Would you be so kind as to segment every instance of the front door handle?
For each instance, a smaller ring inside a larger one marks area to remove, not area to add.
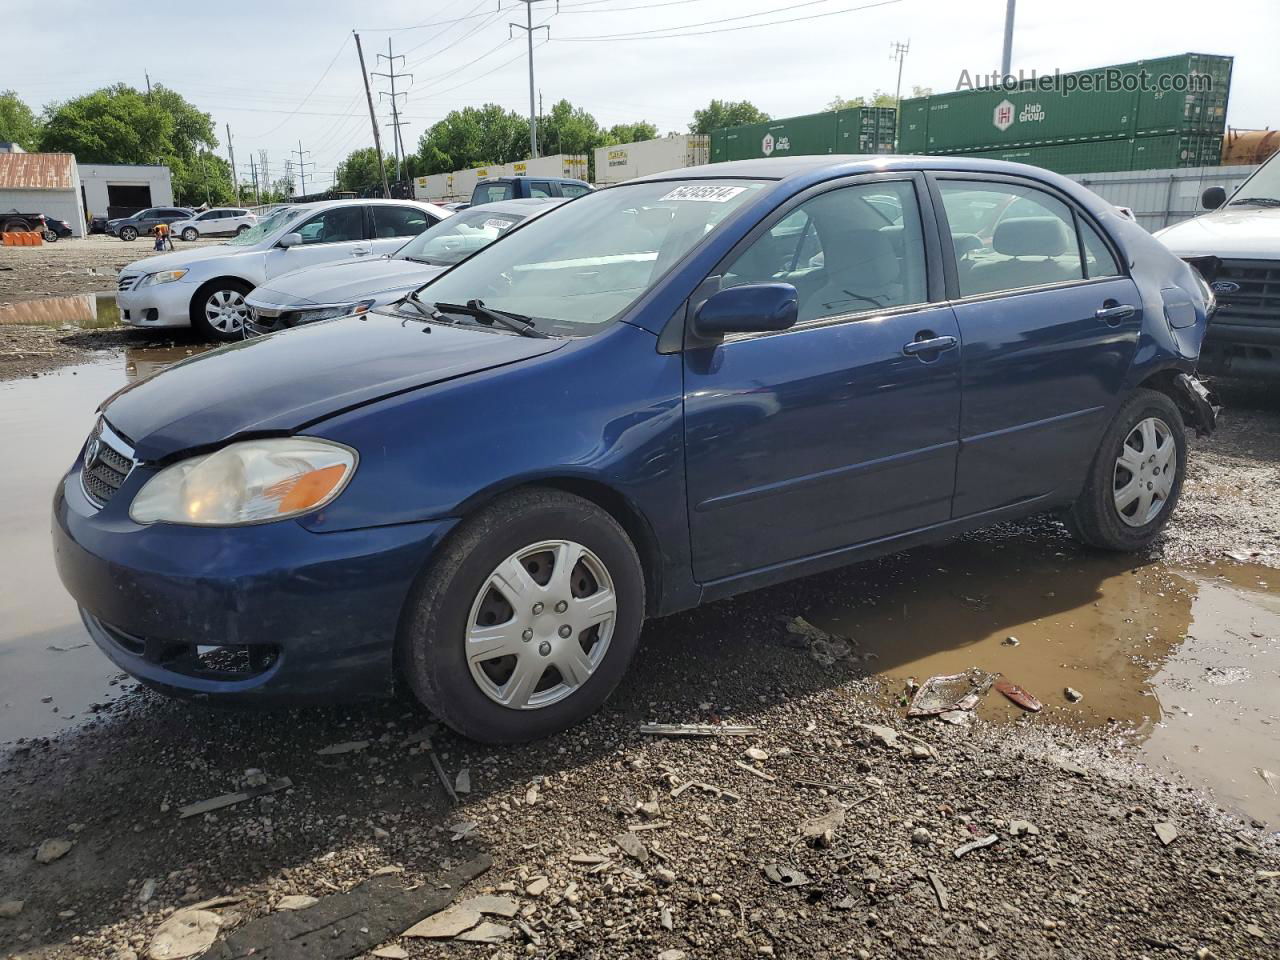
[[[1131,317],[1138,311],[1134,305],[1120,304],[1113,301],[1107,301],[1103,308],[1097,310],[1094,315],[1096,319],[1113,325],[1124,319]]]
[[[372,249],[358,249],[353,250],[351,255],[357,257],[367,256],[372,253]]]
[[[931,336],[919,334],[917,339],[904,345],[902,349],[905,355],[915,355],[940,352],[954,348],[958,342],[954,336]]]

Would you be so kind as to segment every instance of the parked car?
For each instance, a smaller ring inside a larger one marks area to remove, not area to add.
[[[72,236],[74,231],[69,223],[64,220],[46,215],[43,216],[46,238],[55,241],[59,238],[63,238]],[[48,238],[49,233],[53,235],[52,238]]]
[[[31,231],[44,232],[44,215],[39,213],[22,213],[13,207],[8,213],[0,213],[0,233],[9,232],[27,232]]]
[[[240,234],[246,231],[256,224],[258,219],[251,211],[241,208],[211,208],[187,220],[179,220],[171,224],[172,233],[185,241],[194,241],[202,237],[225,236]]]
[[[436,277],[415,300],[202,354],[113,395],[55,496],[53,532],[58,569],[96,643],[123,670],[169,693],[254,701],[391,692],[397,676],[452,728],[482,741],[513,742],[548,736],[596,711],[623,678],[645,619],[1027,514],[1057,509],[1078,539],[1101,548],[1138,551],[1155,539],[1176,506],[1187,464],[1186,429],[1212,430],[1216,411],[1192,374],[1213,299],[1193,269],[1087,189],[1047,170],[983,159],[811,156],[733,162],[667,172],[591,193],[519,228]],[[950,227],[976,195],[1017,195],[1037,208],[999,225],[981,259],[964,265]],[[873,202],[895,197],[900,214],[887,224]]]
[[[107,222],[106,233],[128,242],[136,240],[138,236],[148,234],[160,223],[171,224],[180,221],[189,220],[196,215],[191,209],[172,207],[152,207],[140,211],[127,218],[112,219]]]
[[[276,212],[222,244],[154,256],[127,265],[118,273],[117,300],[122,322],[141,327],[193,326],[206,338],[225,341],[241,339],[243,323],[249,317],[245,298],[251,290],[280,274],[319,264],[335,264],[394,252],[409,238],[449,215],[445,210],[415,201],[342,200],[291,205]]]
[[[1155,236],[1176,255],[1196,263],[1210,280],[1219,308],[1208,330],[1201,357],[1201,368],[1205,373],[1280,380],[1280,161],[1276,153],[1228,197],[1222,186],[1206,188],[1201,202],[1209,212],[1158,231]]]
[[[109,220],[104,216],[93,216],[89,219],[88,226],[88,230],[90,234],[102,234],[106,233]]]
[[[478,210],[452,215],[406,243],[391,256],[363,262],[320,265],[280,276],[253,290],[246,300],[250,316],[244,327],[246,338],[326,319],[353,314],[395,302],[454,264],[509,232],[515,225],[538,216],[565,202],[562,198],[538,198],[495,203]]]
[[[465,201],[453,201],[440,204],[443,208],[456,212],[469,208],[471,204]]]
[[[512,176],[481,180],[475,187],[468,206],[473,206],[515,199],[535,197],[556,197],[573,198],[589,192],[593,189],[589,183],[571,178],[560,178]]]

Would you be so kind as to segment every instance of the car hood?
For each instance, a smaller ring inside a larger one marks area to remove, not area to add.
[[[1210,255],[1232,259],[1269,259],[1280,258],[1280,208],[1268,208],[1244,206],[1228,206],[1158,231],[1155,236],[1176,255],[1184,257]]]
[[[133,444],[138,460],[155,461],[186,451],[215,446],[240,435],[287,434],[332,415],[384,397],[535,357],[561,348],[568,340],[530,338],[465,328],[423,324],[406,318],[374,313],[328,321],[230,345],[186,360],[123,389],[105,402],[102,411],[113,428]]]
[[[255,247],[230,247],[220,244],[182,250],[158,256],[145,258],[128,264],[120,271],[120,275],[131,274],[154,273],[162,271],[187,268],[204,261],[237,256],[256,251]]]
[[[381,258],[374,261],[321,265],[292,272],[272,279],[269,285],[257,288],[250,297],[250,304],[283,307],[301,304],[333,304],[350,303],[372,298],[381,303],[389,302],[393,295],[406,293],[441,273],[446,268],[403,259]]]

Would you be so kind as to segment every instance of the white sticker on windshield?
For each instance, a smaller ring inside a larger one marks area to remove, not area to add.
[[[515,221],[496,218],[491,218],[484,221],[483,226],[489,228],[501,231],[511,226]]]
[[[673,200],[684,200],[723,203],[732,199],[748,188],[741,186],[687,185],[676,188],[664,196],[660,197],[658,202]]]

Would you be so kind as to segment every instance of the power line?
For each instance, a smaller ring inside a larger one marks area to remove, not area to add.
[[[404,63],[404,55],[397,56],[392,53],[392,40],[388,38],[388,55],[377,54],[377,60],[387,59],[388,65],[388,73],[375,72],[371,75],[388,78],[391,92],[379,91],[379,97],[389,96],[391,103],[392,121],[389,125],[393,130],[393,150],[401,178],[403,174],[404,151],[401,128],[404,124],[399,115],[397,97],[405,97],[407,102],[407,91],[396,92],[396,78],[407,76],[412,83],[413,73],[397,73],[394,66],[397,59]]]
[[[338,60],[346,45],[348,38],[344,37],[342,44],[315,84],[291,114],[274,127],[262,133],[255,135],[255,139],[266,137],[274,133],[286,124],[291,117],[297,114],[320,86]]]
[[[535,109],[535,80],[534,76],[533,39],[534,32],[539,29],[546,29],[549,40],[551,28],[544,23],[535,27],[533,23],[533,5],[538,2],[549,2],[549,0],[517,0],[526,6],[526,24],[509,22],[509,30],[519,29],[525,32],[527,41],[529,88],[529,107],[531,158],[536,159],[539,155],[537,140],[537,117]],[[556,0],[558,12],[559,0]]]
[[[879,1],[845,9],[766,22],[680,33],[663,32],[681,30],[706,24],[692,24],[655,30],[609,35],[564,37],[557,37],[555,42],[581,42],[585,41],[600,42],[638,40],[656,40],[734,32],[828,17],[896,4],[903,0],[879,0]],[[808,1],[765,13],[776,13],[827,2],[832,0],[806,0]],[[726,18],[705,23],[722,23],[748,17],[766,15],[761,12],[740,17]]]
[[[305,168],[308,164],[314,167],[314,162],[304,160],[306,155],[310,155],[310,151],[304,151],[302,148],[302,143],[299,139],[297,150],[290,153],[296,152],[298,156],[298,168],[301,186],[300,195],[306,196],[306,175]]]

